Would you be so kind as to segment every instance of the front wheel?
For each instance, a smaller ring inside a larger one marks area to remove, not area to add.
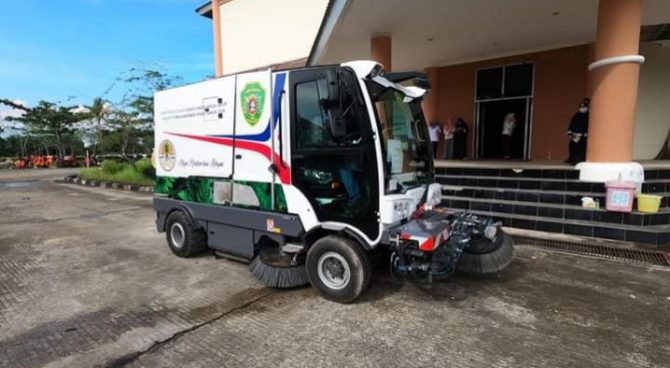
[[[468,274],[477,275],[486,275],[498,273],[508,266],[514,258],[514,250],[512,237],[499,229],[495,241],[492,242],[484,238],[477,242],[474,242],[464,249],[462,254],[457,264],[457,270]]]
[[[350,303],[357,299],[368,286],[371,274],[371,267],[368,255],[359,245],[350,239],[338,236],[331,235],[323,238],[314,243],[307,253],[306,266],[310,284],[318,290],[324,298],[341,303]]]

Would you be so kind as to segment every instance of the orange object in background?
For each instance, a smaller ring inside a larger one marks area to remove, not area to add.
[[[20,159],[14,162],[14,164],[17,169],[36,168],[48,168],[56,164],[55,157],[51,155],[45,156],[40,155],[36,156],[31,155],[24,159]]]

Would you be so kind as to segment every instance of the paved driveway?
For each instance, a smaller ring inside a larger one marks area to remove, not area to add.
[[[155,232],[149,195],[15,178],[20,182],[8,185],[13,176],[0,173],[0,367],[125,367],[359,367],[670,367],[670,271],[662,269],[518,247],[517,258],[506,272],[497,277],[482,279],[456,276],[447,282],[427,286],[391,279],[382,267],[375,272],[370,289],[358,303],[344,306],[325,301],[309,288],[281,291],[266,289],[250,276],[245,265],[204,255],[186,260],[171,255],[162,236]]]

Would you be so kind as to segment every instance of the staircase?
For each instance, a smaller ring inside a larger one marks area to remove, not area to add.
[[[642,187],[642,193],[662,195],[661,212],[654,214],[636,212],[637,202],[632,213],[609,212],[605,210],[605,186],[601,183],[585,183],[578,180],[579,171],[568,165],[538,166],[523,165],[523,169],[506,168],[495,165],[488,166],[479,164],[450,166],[450,161],[436,163],[436,178],[443,186],[443,205],[450,208],[493,217],[501,221],[504,226],[533,230],[633,242],[648,247],[670,247],[670,167],[645,170],[645,182]],[[583,196],[592,197],[600,203],[602,209],[588,209],[581,206]]]

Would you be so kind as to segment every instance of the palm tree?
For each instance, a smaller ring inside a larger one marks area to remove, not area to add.
[[[95,123],[97,142],[94,151],[94,155],[98,147],[103,147],[103,124],[107,119],[111,112],[111,104],[107,101],[100,97],[96,97],[94,100],[92,105],[88,107],[89,112],[88,113],[91,120]]]

